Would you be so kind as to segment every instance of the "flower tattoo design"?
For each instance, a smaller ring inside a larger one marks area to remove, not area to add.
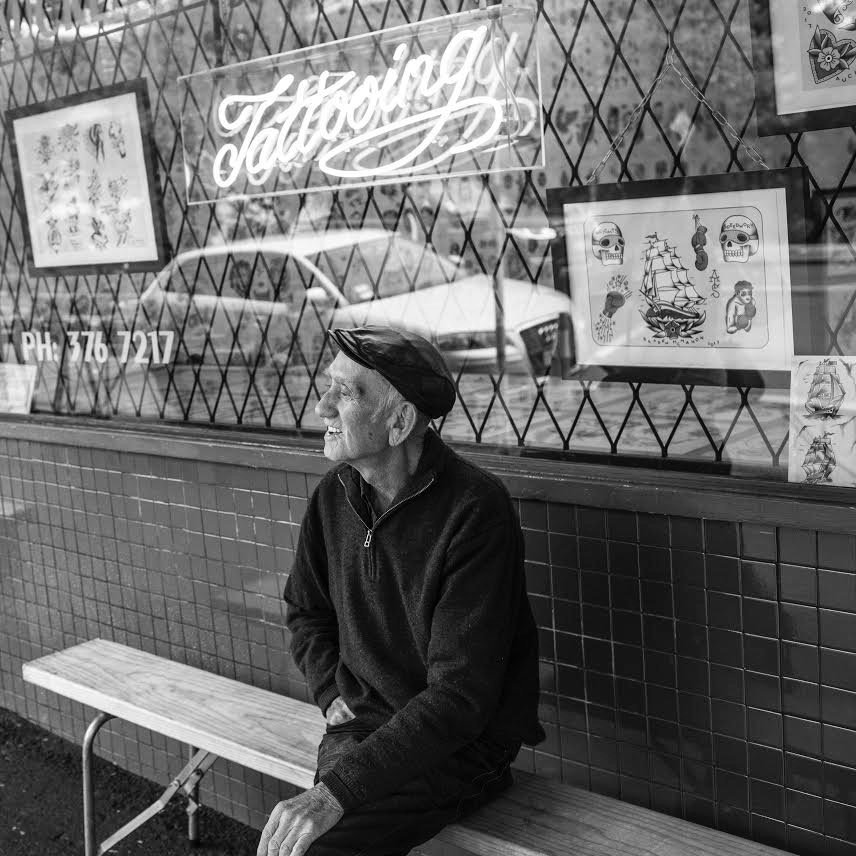
[[[75,152],[78,150],[80,139],[79,131],[77,123],[69,123],[62,126],[58,132],[57,141],[59,149],[66,154]]]
[[[850,39],[837,39],[832,32],[816,27],[807,52],[812,73],[815,83],[819,84],[847,70],[856,60],[856,42]]]
[[[48,165],[53,156],[53,148],[50,136],[46,134],[42,134],[39,139],[36,151],[36,155],[39,161],[44,165]]]
[[[102,185],[100,177],[97,170],[93,169],[90,173],[87,185],[88,199],[90,205],[93,209],[97,207],[100,201],[102,189]]]

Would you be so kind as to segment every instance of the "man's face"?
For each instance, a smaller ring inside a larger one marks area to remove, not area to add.
[[[324,455],[332,461],[352,463],[365,462],[378,458],[389,449],[389,434],[387,424],[387,414],[382,406],[389,388],[387,382],[376,372],[358,364],[340,352],[326,371],[329,386],[314,409],[328,427],[324,437]]]
[[[739,300],[744,304],[749,304],[752,300],[752,289],[742,288],[737,292]]]

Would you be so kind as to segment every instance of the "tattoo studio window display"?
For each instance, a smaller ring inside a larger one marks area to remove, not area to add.
[[[856,2],[852,0],[807,0],[784,2],[765,0],[753,0],[750,7],[758,116],[758,133],[762,135],[845,126],[856,123]]]
[[[30,274],[54,275],[118,271],[136,272],[160,269],[167,260],[162,202],[156,185],[150,138],[150,121],[146,81],[142,79],[7,111],[6,118],[10,133],[22,214],[27,227]]]
[[[554,269],[564,281],[557,284],[571,295],[577,357],[581,374],[601,378],[674,382],[690,375],[696,382],[785,385],[794,346],[792,307],[793,266],[788,248],[804,241],[804,178],[801,170],[774,171],[553,190],[548,195],[551,217],[559,234],[553,245]]]

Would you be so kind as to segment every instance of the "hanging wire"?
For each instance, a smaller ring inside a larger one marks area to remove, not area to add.
[[[515,132],[511,135],[506,128],[506,137],[509,138],[518,136],[522,127],[521,112],[514,85],[509,85],[506,56],[508,51],[504,50],[501,56],[498,55],[496,42],[497,20],[502,21],[501,14],[491,17],[489,34],[492,56],[496,70],[501,71],[505,94],[506,117],[507,117],[509,96],[513,102],[517,126]],[[487,9],[486,0],[481,0],[480,9]]]
[[[614,140],[607,151],[595,167],[584,185],[593,184],[613,155],[617,153],[625,137],[640,118],[663,79],[672,72],[697,101],[706,107],[713,119],[724,129],[755,163],[765,169],[770,168],[755,147],[745,141],[724,115],[714,106],[685,74],[677,67],[673,35],[671,30],[668,34],[668,46],[664,65],[640,103],[634,108],[625,126]]]

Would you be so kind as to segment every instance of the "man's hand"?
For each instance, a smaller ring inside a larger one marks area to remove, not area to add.
[[[319,784],[294,798],[278,803],[274,809],[263,831],[257,850],[257,856],[302,856],[316,839],[333,827],[341,818],[344,813],[340,804],[323,783]]]
[[[355,717],[341,696],[337,696],[330,704],[327,709],[325,715],[327,724],[332,726],[339,725],[354,719]]]

